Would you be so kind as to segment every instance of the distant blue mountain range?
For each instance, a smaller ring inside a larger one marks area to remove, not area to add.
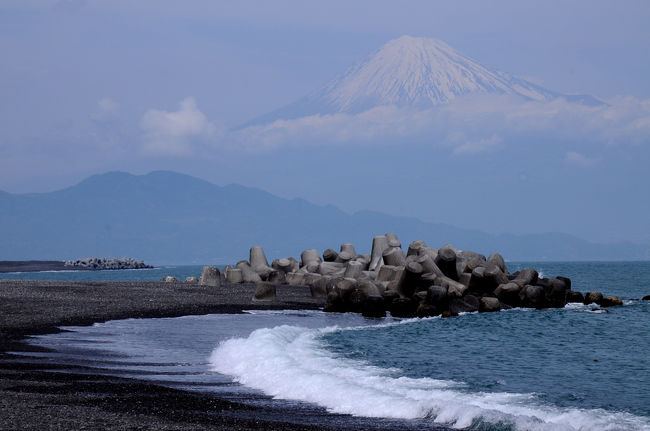
[[[405,247],[413,240],[422,239],[435,248],[450,242],[459,249],[468,249],[487,254],[497,250],[510,260],[633,260],[650,258],[649,246],[629,243],[595,244],[570,235],[555,233],[528,235],[494,235],[416,219],[366,211],[349,214],[333,206],[319,206],[300,199],[283,199],[258,189],[234,185],[220,186],[189,176],[167,171],[157,171],[142,176],[113,172],[93,176],[72,187],[50,193],[22,194],[0,193],[0,260],[55,259],[70,259],[92,256],[110,257],[129,256],[157,264],[224,264],[247,258],[249,246],[262,245],[269,259],[290,256],[298,257],[305,248],[338,248],[342,242],[354,242],[358,252],[369,252],[373,235],[396,231]]]

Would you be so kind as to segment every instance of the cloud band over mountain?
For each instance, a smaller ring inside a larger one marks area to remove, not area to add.
[[[456,154],[473,154],[496,149],[496,140],[513,142],[533,135],[548,140],[574,141],[610,145],[643,145],[650,141],[650,101],[631,98],[620,98],[609,101],[607,105],[587,106],[569,102],[560,98],[548,102],[524,101],[507,96],[485,95],[458,100],[452,104],[421,110],[408,107],[379,106],[357,114],[343,113],[316,115],[287,120],[279,120],[263,125],[251,126],[232,132],[227,136],[233,141],[223,143],[252,151],[269,150],[284,146],[327,145],[357,144],[362,145],[395,144],[406,145],[410,142],[428,143],[433,147],[448,148]],[[482,140],[486,145],[471,145]]]
[[[212,141],[216,148],[249,152],[268,152],[281,147],[355,145],[406,145],[413,142],[447,150],[455,155],[473,155],[505,148],[532,136],[539,140],[615,145],[647,143],[650,137],[650,101],[621,97],[603,102],[590,95],[567,95],[543,88],[539,85],[503,72],[490,70],[438,40],[403,36],[388,43],[321,88],[293,103],[251,121]]]

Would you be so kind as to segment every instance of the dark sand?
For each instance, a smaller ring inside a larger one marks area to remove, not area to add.
[[[172,389],[137,380],[116,378],[103,375],[79,374],[68,371],[55,373],[42,370],[45,366],[30,364],[28,359],[7,354],[11,350],[25,351],[31,349],[20,340],[28,335],[55,332],[60,325],[85,325],[113,319],[163,317],[216,313],[237,313],[245,309],[314,309],[323,305],[323,300],[311,298],[309,288],[284,286],[278,287],[278,300],[271,303],[252,303],[250,299],[256,287],[249,285],[226,286],[221,288],[202,287],[184,283],[140,282],[61,282],[0,280],[0,430],[35,429],[131,429],[182,430],[223,429],[246,430],[296,430],[323,429],[282,417],[282,412],[271,412],[211,396]],[[49,369],[56,370],[57,366],[53,365]]]
[[[73,269],[70,267],[66,267],[64,261],[0,261],[0,273],[15,272],[25,272],[48,271],[60,271]],[[89,268],[81,268],[85,270]]]

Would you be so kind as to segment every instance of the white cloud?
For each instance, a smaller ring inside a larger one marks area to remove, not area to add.
[[[172,156],[192,155],[194,142],[213,136],[216,128],[198,108],[194,99],[189,97],[180,102],[179,110],[170,112],[156,109],[150,109],[144,114],[140,122],[140,126],[144,132],[142,150],[146,153],[151,155]]]
[[[97,106],[97,110],[91,116],[93,120],[100,121],[105,121],[110,119],[114,117],[118,114],[119,108],[119,104],[112,99],[108,97],[104,97],[98,101]]]
[[[457,155],[468,155],[481,153],[492,150],[497,148],[502,141],[502,139],[495,135],[491,137],[486,139],[481,139],[477,141],[468,141],[454,148],[453,153]]]
[[[104,112],[113,113],[117,111],[119,106],[118,103],[111,99],[111,98],[106,97],[99,100],[98,105],[100,109],[100,110]]]
[[[592,166],[598,163],[602,159],[598,158],[591,158],[583,154],[574,151],[566,152],[565,159],[567,163],[584,166]]]
[[[282,146],[331,145],[380,145],[390,143],[405,144],[409,142],[425,143],[447,149],[456,154],[470,155],[506,147],[505,143],[519,142],[523,145],[532,140],[545,140],[549,142],[562,142],[573,141],[605,145],[650,144],[650,101],[627,97],[609,100],[608,104],[599,106],[585,106],[559,99],[549,102],[526,102],[506,96],[487,96],[461,100],[451,104],[424,111],[390,106],[382,106],[357,114],[316,115],[290,120],[279,120],[269,124],[249,127],[229,134],[229,142],[246,151],[269,151]]]

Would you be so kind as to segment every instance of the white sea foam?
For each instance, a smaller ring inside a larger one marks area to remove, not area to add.
[[[650,419],[619,412],[562,408],[542,403],[532,394],[520,394],[500,392],[468,392],[462,383],[428,378],[411,378],[400,375],[399,370],[376,367],[365,362],[339,357],[327,350],[320,337],[325,333],[359,328],[338,328],[310,329],[293,326],[258,329],[247,338],[234,338],[222,342],[212,353],[210,363],[213,370],[228,375],[241,384],[260,390],[274,398],[310,402],[327,408],[330,412],[360,416],[409,419],[430,418],[432,422],[446,424],[456,428],[464,428],[480,422],[511,424],[515,430],[565,430],[569,431],[598,430],[608,431],[627,430],[650,430]],[[402,321],[387,323],[383,326],[410,323]]]
[[[267,310],[263,309],[259,310],[251,309],[253,310],[242,310],[242,312],[246,314],[257,315],[291,315],[302,316],[323,315],[324,312],[317,310],[297,310],[293,309],[273,310]]]

